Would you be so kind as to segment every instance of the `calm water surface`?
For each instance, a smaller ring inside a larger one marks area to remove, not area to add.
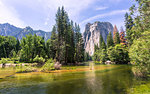
[[[27,73],[19,74],[9,77],[3,78],[5,79],[0,79],[0,94],[127,94],[127,90],[133,86],[133,85],[138,84],[139,81],[135,79],[133,75],[131,70],[131,66],[124,66],[115,65],[119,67],[104,71],[96,71],[96,70],[84,72],[61,73]]]

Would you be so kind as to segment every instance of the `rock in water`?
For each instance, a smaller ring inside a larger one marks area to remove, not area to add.
[[[107,36],[109,33],[110,31],[113,35],[113,27],[111,23],[107,22],[100,22],[98,21],[92,24],[90,23],[86,24],[85,31],[83,34],[84,41],[84,45],[85,51],[89,53],[89,54],[91,57],[94,53],[94,46],[95,44],[99,46],[99,42],[100,34],[101,34],[106,44],[107,40]]]

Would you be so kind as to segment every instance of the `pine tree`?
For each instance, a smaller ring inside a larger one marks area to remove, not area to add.
[[[64,64],[70,63],[74,63],[75,61],[79,62],[84,60],[84,47],[83,43],[82,34],[80,32],[80,28],[78,24],[77,26],[76,22],[74,27],[73,21],[70,21],[67,13],[64,9],[64,7],[63,7],[60,9],[59,7],[56,15],[56,22],[57,38],[58,42],[57,44],[56,59],[61,63],[66,63]]]
[[[110,46],[114,46],[114,44],[111,32],[110,31],[107,37],[107,48],[112,47]]]
[[[57,47],[58,39],[57,41],[58,36],[57,38],[56,28],[54,25],[51,33],[51,37],[47,42],[47,55],[49,58],[53,58],[53,60],[56,56]]]
[[[100,33],[100,38],[99,43],[100,41],[99,46],[99,48],[102,49],[106,49],[106,45],[101,34]]]
[[[123,27],[121,27],[120,32],[121,30],[119,37],[120,35],[120,42],[122,45],[126,45],[126,44],[125,31],[124,32]]]
[[[101,48],[102,44],[103,40],[104,42],[102,35],[100,33],[99,44],[99,48]]]
[[[120,43],[120,40],[118,30],[116,25],[115,24],[113,31],[113,40],[115,45]]]
[[[19,38],[18,40],[17,38],[16,49],[16,53],[21,49],[20,44]]]
[[[115,36],[114,37],[114,44],[117,45],[115,44],[120,44],[120,39],[119,32],[116,32]]]
[[[131,16],[131,14],[130,16],[127,12],[125,15],[125,21],[126,33],[127,37],[126,35],[127,41],[129,46],[132,45],[133,41],[132,36],[133,33],[132,30],[131,30],[134,25],[133,20]]]

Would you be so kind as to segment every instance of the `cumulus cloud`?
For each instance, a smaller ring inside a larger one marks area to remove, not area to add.
[[[19,15],[16,10],[12,7],[11,6],[7,6],[3,1],[0,1],[0,23],[8,23],[12,24],[16,26],[23,27],[25,26],[25,23],[21,20],[19,19]]]

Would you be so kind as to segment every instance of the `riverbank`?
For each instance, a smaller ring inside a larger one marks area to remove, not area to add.
[[[77,72],[81,72],[96,71],[103,71],[119,67],[122,65],[115,66],[117,65],[95,65],[91,63],[91,65],[89,66],[63,66],[62,65],[61,70],[56,70],[46,71],[42,72],[41,69],[41,67],[34,67],[32,68],[36,70],[35,71],[21,72],[20,73],[17,71],[20,71],[21,69],[15,68],[17,69],[13,68],[1,68],[0,71],[0,77],[1,79],[7,77],[17,74],[27,74],[27,73],[31,74],[29,73],[36,74],[41,73],[39,74],[44,73],[64,73]],[[24,70],[23,68],[22,71],[23,70]]]

